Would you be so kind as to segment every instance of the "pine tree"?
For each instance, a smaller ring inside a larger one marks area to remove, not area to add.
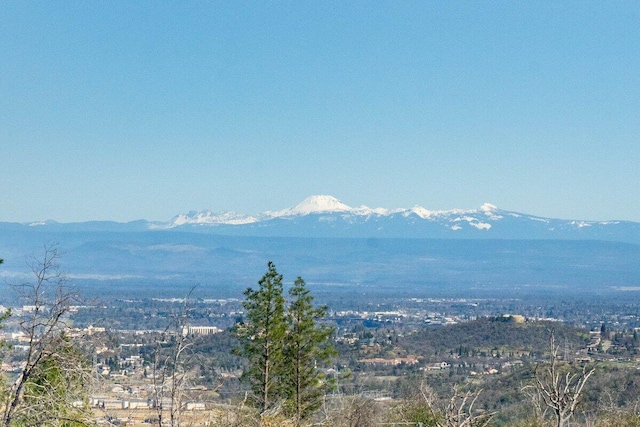
[[[282,275],[278,274],[273,263],[269,261],[268,270],[258,282],[259,286],[257,290],[249,288],[244,292],[246,298],[242,305],[246,311],[246,321],[237,326],[236,333],[242,344],[241,354],[248,358],[250,366],[244,377],[250,384],[256,406],[263,412],[272,408],[282,397],[281,373],[283,372],[283,345],[286,332],[285,311],[285,302],[283,294]]]
[[[46,355],[36,367],[25,384],[21,407],[16,412],[11,425],[22,426],[45,426],[80,427],[88,425],[87,420],[91,419],[91,411],[89,407],[87,391],[91,380],[91,368],[87,360],[69,339],[62,336],[54,352]]]
[[[288,328],[285,342],[284,355],[286,362],[286,369],[283,382],[286,388],[287,407],[297,426],[320,406],[321,398],[329,384],[317,366],[328,361],[331,356],[335,354],[335,349],[328,342],[330,337],[333,332],[333,328],[317,323],[326,316],[327,306],[313,307],[313,299],[302,278],[298,277],[289,292],[290,300],[287,313],[287,324]]]

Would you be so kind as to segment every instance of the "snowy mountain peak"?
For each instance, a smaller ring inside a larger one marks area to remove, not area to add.
[[[163,228],[171,228],[177,226],[190,224],[201,225],[233,224],[234,225],[249,224],[257,221],[257,219],[253,217],[231,211],[227,211],[219,213],[213,213],[207,209],[203,211],[191,211],[186,214],[181,214],[174,217],[168,225]]]
[[[307,198],[294,207],[270,214],[274,217],[287,216],[298,216],[318,213],[339,212],[349,212],[353,209],[333,196],[327,195],[315,195]]]
[[[486,212],[494,212],[498,210],[498,207],[492,204],[488,203],[484,203],[480,208],[481,211]]]
[[[416,205],[408,211],[408,213],[412,213],[418,216],[423,219],[430,219],[435,215],[437,215],[437,212],[435,212],[428,210],[421,206]]]
[[[500,209],[496,206],[492,204],[488,203],[484,203],[480,208],[480,211],[488,218],[494,220],[498,220],[503,218],[503,217],[500,213]]]
[[[399,208],[395,209],[377,208],[373,209],[363,205],[357,208],[353,208],[343,203],[338,199],[330,195],[312,195],[293,207],[277,211],[268,211],[256,216],[250,216],[236,213],[231,211],[216,213],[207,210],[198,212],[194,211],[176,216],[167,224],[158,228],[170,228],[183,225],[241,225],[254,223],[277,218],[287,218],[298,217],[315,214],[340,214],[345,217],[378,218],[399,215],[407,218],[414,215],[422,219],[432,221],[441,220],[446,221],[449,216],[455,219],[461,215],[465,216],[481,214],[485,218],[493,220],[501,219],[500,210],[495,206],[489,203],[484,204],[477,210],[467,210],[455,209],[447,211],[433,211],[417,205],[410,209]]]
[[[166,222],[135,221],[130,223],[95,222],[64,224],[48,221],[19,224],[6,223],[11,230],[21,226],[28,226],[42,229],[84,231],[89,230],[102,231],[126,230],[130,231],[175,229],[187,232],[209,232],[222,235],[277,237],[422,238],[439,238],[542,239],[578,239],[619,241],[640,245],[640,222],[610,221],[606,222],[554,219],[535,216],[501,209],[490,203],[485,203],[474,209],[431,210],[419,205],[408,208],[370,208],[363,204],[352,208],[331,195],[314,195],[287,209],[260,213],[252,216],[231,211],[213,212],[208,210],[192,211],[178,215]]]

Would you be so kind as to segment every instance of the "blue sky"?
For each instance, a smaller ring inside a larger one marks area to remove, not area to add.
[[[188,210],[234,210],[250,214],[292,206],[311,194],[331,194],[349,205],[394,208],[421,205],[429,209],[474,208],[487,201],[505,209],[550,217],[595,220],[640,220],[640,7],[637,2],[447,1],[312,2],[308,1],[247,2],[83,1],[73,2],[1,2],[0,18],[0,221],[166,220]]]

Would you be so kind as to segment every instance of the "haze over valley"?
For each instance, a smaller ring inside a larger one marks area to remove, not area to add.
[[[542,218],[503,210],[489,204],[470,210],[431,211],[419,206],[408,209],[353,208],[330,196],[311,196],[295,206],[253,217],[235,213],[192,212],[178,215],[166,223],[138,221],[128,223],[106,222],[62,223],[47,221],[40,223],[0,223],[4,238],[0,244],[5,263],[2,273],[5,277],[25,275],[25,256],[38,251],[44,242],[58,242],[64,254],[64,265],[76,282],[93,295],[119,294],[123,288],[133,295],[142,295],[152,288],[169,296],[180,297],[186,287],[198,284],[204,294],[217,297],[236,296],[259,276],[267,261],[275,259],[291,281],[299,274],[326,293],[361,292],[383,293],[390,290],[416,296],[442,295],[497,296],[560,293],[571,295],[590,293],[620,294],[640,287],[640,224],[626,221],[592,221]]]

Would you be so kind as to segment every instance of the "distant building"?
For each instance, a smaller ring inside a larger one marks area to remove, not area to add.
[[[211,335],[216,334],[222,332],[222,329],[214,326],[185,326],[182,331],[182,336],[193,335]]]
[[[125,402],[119,399],[106,399],[98,401],[97,407],[104,409],[126,409]]]
[[[124,401],[124,405],[123,405],[125,409],[147,409],[150,407],[150,403],[148,400],[144,399],[131,399]]]
[[[379,358],[361,359],[360,361],[361,363],[377,365],[385,365],[396,366],[402,364],[410,365],[414,365],[418,363],[418,359],[414,356],[409,356],[405,357],[401,357],[390,359]]]
[[[447,362],[444,361],[442,362],[437,363],[427,366],[427,370],[437,370],[448,369],[452,366]]]
[[[201,402],[186,402],[183,406],[184,409],[190,411],[202,411],[206,409],[205,403]]]

